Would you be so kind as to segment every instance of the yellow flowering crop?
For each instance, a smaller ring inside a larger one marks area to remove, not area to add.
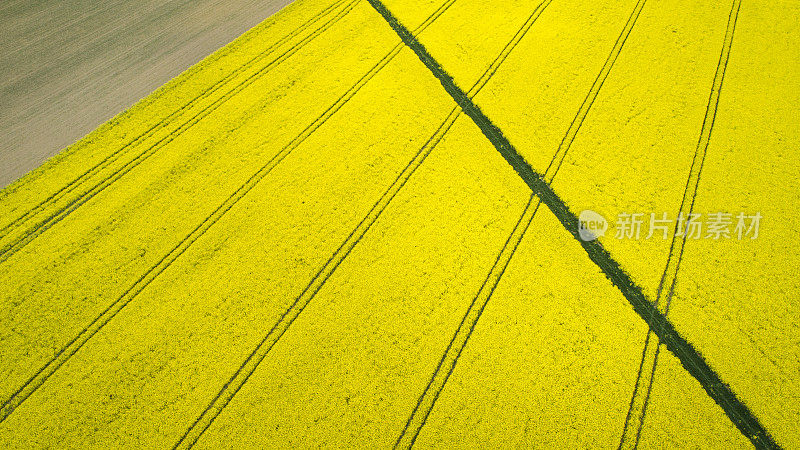
[[[0,192],[0,446],[17,448],[64,447],[410,447],[748,447],[730,405],[716,405],[709,385],[651,331],[630,295],[565,228],[563,215],[538,198],[473,115],[463,113],[453,89],[381,15],[375,0],[298,0]],[[645,1],[386,0],[386,6],[574,213],[589,209],[612,227],[598,240],[631,280],[781,446],[798,446],[800,331],[794,271],[799,265],[792,208],[799,204],[797,181],[799,8],[790,2],[762,5],[747,2]],[[619,213],[664,213],[671,217],[687,212],[759,212],[765,219],[758,239],[626,239],[613,231]]]

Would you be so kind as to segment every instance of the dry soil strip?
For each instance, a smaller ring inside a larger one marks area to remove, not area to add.
[[[264,165],[156,263],[152,266],[130,287],[62,348],[43,366],[7,399],[0,406],[0,423],[4,421],[11,413],[31,395],[93,336],[111,320],[158,276],[162,273],[199,238],[251,190],[287,156],[341,108],[403,49],[404,45],[400,42],[318,117],[287,145]],[[417,28],[417,32],[421,32],[449,8],[457,0],[447,0]]]
[[[695,153],[693,158],[678,214],[683,214],[688,218],[692,214],[702,171],[716,116],[724,78],[732,46],[735,28],[740,8],[741,0],[733,0],[729,16],[724,41],[715,74]],[[639,443],[655,375],[660,347],[652,334],[652,331],[648,331],[637,378],[625,422],[619,448],[637,448]],[[688,233],[684,231],[684,237],[678,238],[679,225],[676,221],[667,261],[659,283],[655,305],[667,317],[674,290]],[[665,284],[669,284],[665,304],[660,304]],[[639,388],[647,384],[647,389],[643,395]],[[644,371],[644,366],[649,368],[649,374]]]
[[[483,133],[530,188],[553,213],[567,230],[583,247],[589,257],[621,292],[639,315],[661,341],[681,362],[686,370],[699,381],[708,394],[720,405],[728,416],[744,435],[748,437],[755,446],[761,448],[777,448],[777,445],[758,420],[719,377],[690,343],[684,339],[667,319],[645,296],[642,290],[619,265],[598,240],[584,241],[578,235],[579,222],[577,217],[547,183],[520,155],[504,135],[455,83],[423,46],[388,10],[379,0],[368,0],[400,37],[417,55],[467,115],[476,123]]]
[[[454,369],[478,322],[541,204],[540,199],[533,207],[532,203],[536,196],[532,194],[519,219],[497,257],[493,265],[455,332],[438,365],[405,425],[395,444],[395,448],[408,448],[412,447]],[[547,183],[552,183],[582,124],[620,53],[638,18],[646,0],[638,0],[604,64],[564,135],[545,172],[544,176]],[[556,160],[560,161],[554,166]]]
[[[132,159],[94,185],[87,191],[83,192],[63,206],[0,249],[0,263],[5,261],[45,231],[52,227],[106,188],[121,178],[164,146],[175,139],[214,111],[228,100],[284,61],[298,51],[308,43],[328,29],[351,11],[360,0],[353,0],[348,5],[320,27],[287,50],[251,76],[240,82],[222,96],[215,100],[185,122]]]
[[[347,0],[338,0],[324,9],[258,54],[218,80],[211,86],[205,89],[186,103],[110,154],[102,160],[56,191],[48,197],[0,229],[0,239],[4,238],[12,230],[26,221],[29,216],[38,212],[74,189],[85,179],[105,167],[118,158],[128,148],[151,136],[157,131],[170,123],[174,118],[197,102],[211,95],[237,75],[273,52],[282,45],[299,34],[333,9],[343,4]]]

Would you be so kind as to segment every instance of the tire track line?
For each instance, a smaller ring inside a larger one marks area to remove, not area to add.
[[[545,171],[545,175],[549,172],[554,163],[558,160],[553,176],[558,172],[564,160],[568,150],[576,137],[578,132],[595,101],[599,92],[607,78],[632,30],[637,21],[642,10],[645,4],[646,0],[638,0],[626,23],[616,41],[600,72],[595,79],[591,87],[589,92],[582,103],[577,114],[573,119],[558,148],[551,161]],[[549,183],[553,180],[545,180]]]
[[[688,218],[693,212],[702,172],[717,112],[726,69],[729,59],[741,4],[741,0],[733,0],[729,15],[724,39],[697,145],[690,167],[689,173],[678,213]],[[651,329],[646,336],[642,359],[620,442],[619,448],[638,448],[657,367],[660,345]],[[686,231],[681,239],[678,235],[680,225],[676,221],[667,261],[659,283],[655,305],[664,316],[668,315],[676,284],[679,270],[688,236]],[[664,289],[666,285],[670,286],[664,295]],[[666,294],[665,303],[660,302]],[[642,395],[645,384],[646,389]]]
[[[536,195],[531,195],[522,213],[504,244],[494,263],[473,300],[450,341],[425,389],[419,398],[400,435],[395,443],[394,448],[411,448],[418,437],[456,365],[483,312],[520,243],[538,209],[540,202],[533,203]]]
[[[258,366],[299,315],[311,301],[339,266],[355,247],[414,173],[453,125],[458,115],[458,109],[453,109],[447,118],[380,198],[345,240],[319,270],[301,293],[285,311],[263,339],[224,386],[202,414],[193,424],[174,448],[191,448],[252,375]]]
[[[0,263],[5,261],[35,238],[75,210],[151,156],[161,148],[171,142],[211,113],[240,91],[244,89],[291,56],[351,11],[359,0],[353,0],[339,12],[313,32],[298,42],[258,71],[238,84],[146,149],[141,153],[101,180],[87,191],[83,192],[46,218],[30,228],[0,249]],[[93,175],[123,155],[129,146],[143,141],[137,138],[124,146],[86,172],[87,177]],[[70,187],[51,196],[53,200],[42,202],[43,206],[26,217],[30,218],[71,191],[80,184],[70,183]],[[24,220],[6,228],[5,236],[30,220]],[[153,127],[159,129],[165,127],[169,122],[163,122]],[[181,112],[190,105],[187,104],[173,114]],[[143,139],[153,135],[155,131],[146,136],[140,135]],[[224,86],[219,84],[214,90]],[[262,55],[267,56],[270,52]],[[76,180],[82,179],[83,175]]]
[[[7,399],[0,406],[0,424],[67,361],[93,336],[98,332],[158,276],[252,189],[287,156],[348,102],[353,96],[403,49],[404,45],[400,42],[297,136],[256,172],[186,236],[180,241],[156,263],[152,266],[119,297],[94,319]],[[457,0],[448,0],[417,28],[421,32]]]
[[[192,448],[217,417],[244,385],[267,355],[359,242],[379,218],[391,202],[450,129],[460,114],[459,108],[455,106],[430,138],[423,145],[408,164],[324,264],[263,338],[178,441],[173,448]],[[457,0],[448,0],[424,23],[413,32],[418,35],[431,23],[448,9]],[[390,59],[405,47],[401,42],[392,50]]]
[[[459,325],[411,414],[395,444],[395,448],[412,448],[452,373],[478,322],[538,210],[541,204],[541,200],[534,202],[536,195],[532,194],[496,259]],[[646,0],[638,0],[590,89],[568,127],[544,174],[545,183],[551,184],[558,172],[588,113],[595,101],[604,82],[614,65],[637,20]]]
[[[425,48],[386,8],[379,0],[368,0],[402,39],[417,55],[462,109],[476,124],[518,175],[553,213],[563,226],[582,246],[591,260],[621,292],[632,306],[635,312],[641,317],[660,340],[681,362],[686,370],[699,381],[710,397],[719,404],[734,424],[757,447],[777,447],[776,443],[756,418],[686,339],[682,337],[668,320],[647,298],[640,287],[636,284],[598,240],[586,241],[579,238],[579,219],[541,176],[519,154],[502,132],[455,83]]]

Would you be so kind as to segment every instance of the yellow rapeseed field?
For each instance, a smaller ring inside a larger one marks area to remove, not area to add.
[[[792,2],[703,1],[453,0],[298,0],[0,192],[0,446],[10,448],[221,448],[346,447],[745,448],[751,445],[800,447],[800,315],[794,207],[800,206],[797,109],[800,104],[800,6]],[[705,220],[717,211],[732,214],[731,237],[681,237],[670,227],[652,237],[620,235],[619,214],[641,213],[645,228],[653,215],[700,213]],[[590,244],[580,239],[576,216],[587,209],[607,220],[608,231]],[[734,227],[738,213],[763,216],[759,237],[738,239]]]

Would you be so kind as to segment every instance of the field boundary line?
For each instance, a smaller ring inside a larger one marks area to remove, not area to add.
[[[256,55],[220,79],[184,104],[126,143],[121,147],[65,185],[17,218],[0,228],[0,240],[9,234],[9,229],[15,228],[19,222],[24,221],[26,217],[45,207],[47,203],[54,202],[60,194],[70,192],[76,183],[80,183],[83,178],[90,176],[92,172],[100,169],[119,153],[129,146],[134,145],[139,141],[150,137],[156,130],[165,126],[175,116],[184,110],[192,106],[194,102],[209,95],[226,84],[229,79],[249,68],[251,64],[273,52],[273,50],[300,33],[313,22],[325,15],[333,8],[348,0],[338,0],[327,7],[283,37],[271,45],[267,49]]]
[[[693,211],[702,172],[718,108],[721,91],[734,37],[735,28],[742,0],[733,0],[731,6],[724,38],[695,152],[690,166],[686,184],[679,209],[679,214],[684,214],[690,218]],[[638,448],[655,377],[660,347],[651,330],[648,330],[643,351],[642,358],[620,441],[619,448]],[[655,306],[666,317],[669,312],[688,235],[688,231],[679,239],[679,223],[677,219],[666,263],[657,290]],[[669,285],[665,303],[661,303],[665,285]],[[642,399],[640,389],[645,383],[647,388]],[[643,371],[644,367],[649,367],[649,376],[642,377],[648,373]]]
[[[395,444],[395,448],[409,448],[413,446],[443,390],[486,307],[537,212],[542,200],[537,201],[535,207],[530,206],[536,194],[532,194],[521,215],[466,312],[417,403],[399,437]],[[609,74],[615,63],[637,20],[646,0],[639,0],[635,5],[615,43],[578,110],[567,129],[544,174],[545,182],[551,183],[557,174],[565,157]],[[559,163],[554,165],[556,159],[560,159]],[[521,223],[525,224],[520,228]]]
[[[61,349],[44,365],[7,399],[0,406],[0,424],[89,340],[183,253],[201,236],[226,213],[275,167],[340,109],[405,47],[400,41],[380,60],[298,135],[278,152],[185,237],[180,241],[155,264],[148,269],[140,278]],[[436,12],[436,16],[423,22],[419,28],[424,29],[457,0],[446,0]]]
[[[28,216],[37,212],[51,203],[57,201],[61,195],[71,192],[81,180],[90,176],[114,160],[118,155],[129,147],[149,137],[159,129],[165,127],[173,118],[192,106],[197,101],[210,95],[224,85],[233,77],[250,67],[250,65],[271,53],[278,47],[306,29],[310,24],[318,20],[333,8],[348,0],[338,0],[327,7],[258,54],[221,78],[205,89],[181,106],[126,143],[103,159],[57,190],[52,194],[12,221],[0,228],[0,240],[9,234],[11,229],[16,228],[20,222],[24,222]]]
[[[626,298],[640,317],[644,320],[659,339],[681,362],[686,370],[699,381],[710,397],[722,407],[726,414],[745,436],[757,447],[778,447],[775,442],[753,414],[738,398],[687,340],[682,337],[670,322],[646,297],[641,289],[611,256],[598,240],[586,241],[579,238],[579,219],[541,176],[519,154],[502,132],[457,85],[419,41],[393,16],[380,0],[367,0],[384,18],[408,47],[412,49],[467,115],[476,123],[483,133],[520,177],[560,221],[562,225],[581,245],[589,257]]]
[[[298,42],[258,71],[235,86],[142,152],[91,187],[88,191],[83,192],[49,216],[0,249],[0,263],[5,261],[35,238],[133,169],[164,146],[181,135],[214,111],[237,93],[244,89],[287,59],[351,11],[359,0],[351,0],[349,4],[322,26]],[[152,126],[154,130],[151,134],[144,133],[113,153],[79,177],[76,181],[85,175],[89,177],[105,168],[127,152],[128,146],[140,143],[168,124],[168,121]],[[36,211],[30,210],[32,216],[27,213],[23,216],[32,217],[63,197],[81,184],[69,183],[68,189],[59,191],[35,207]],[[6,226],[0,232],[0,240],[13,231],[31,220],[18,220]],[[172,114],[176,114],[193,105],[188,103]],[[227,82],[217,85],[208,95],[227,84]],[[271,50],[256,57],[262,59],[272,53]],[[250,67],[240,66],[246,70]],[[137,140],[143,136],[143,140]]]

